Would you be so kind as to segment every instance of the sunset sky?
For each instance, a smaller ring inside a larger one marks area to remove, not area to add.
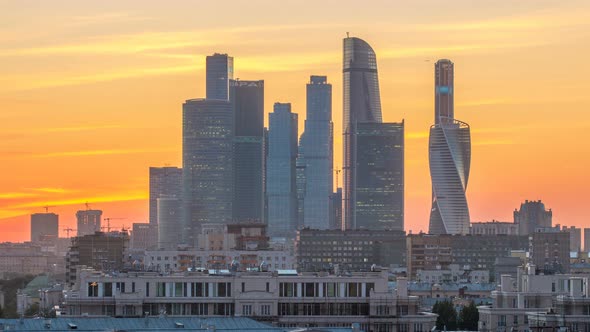
[[[512,220],[512,212],[522,201],[542,199],[553,211],[554,223],[588,227],[590,175],[590,0],[529,0],[305,1],[277,0],[223,1],[0,1],[0,242],[29,240],[29,214],[44,211],[44,205],[60,215],[60,228],[75,227],[75,212],[89,202],[91,207],[104,210],[104,217],[121,218],[112,224],[120,226],[148,220],[148,166],[181,165],[181,113],[183,100],[205,96],[205,56],[217,52],[233,55],[236,78],[265,80],[265,113],[271,111],[273,102],[291,102],[303,128],[305,116],[305,87],[310,75],[326,75],[333,86],[333,119],[335,126],[335,165],[342,166],[342,40],[347,32],[370,43],[377,54],[384,121],[406,121],[406,231],[427,231],[431,191],[428,164],[428,130],[434,119],[434,61],[447,57],[455,63],[455,117],[472,125],[472,170],[467,192],[472,221]]]

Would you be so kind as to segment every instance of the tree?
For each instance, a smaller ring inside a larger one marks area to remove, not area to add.
[[[474,302],[472,300],[469,305],[464,307],[461,311],[459,317],[459,327],[464,330],[474,331],[478,331],[479,312]]]
[[[445,330],[453,331],[457,329],[457,312],[452,302],[446,300],[441,302],[436,302],[434,306],[432,312],[438,314],[436,325],[438,330]]]
[[[33,317],[38,315],[39,313],[39,304],[35,303],[34,303],[25,311],[24,316],[27,317]]]

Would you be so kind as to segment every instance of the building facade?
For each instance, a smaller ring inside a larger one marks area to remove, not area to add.
[[[263,140],[264,116],[264,80],[252,81],[230,80],[230,100],[233,110],[235,127],[234,144],[234,183],[233,222],[264,222],[264,196],[263,165],[264,161]]]
[[[268,146],[268,151],[266,175],[266,190],[268,202],[268,224],[270,236],[293,237],[297,226],[298,205],[297,200],[296,162],[298,151],[297,137],[298,133],[298,118],[296,113],[291,113],[291,103],[274,103],[274,112],[269,115]]]
[[[519,235],[528,235],[534,232],[538,228],[552,228],[552,213],[551,209],[547,210],[545,209],[545,205],[540,200],[536,201],[531,201],[527,200],[521,204],[520,209],[514,211],[514,223],[519,225]]]
[[[158,219],[157,244],[157,248],[166,248],[168,249],[175,248],[182,242],[183,234],[183,203],[177,196],[162,196],[157,199],[158,212],[157,221]]]
[[[470,169],[471,150],[470,133],[470,128],[468,124],[454,119],[454,65],[450,60],[442,59],[435,64],[435,124],[430,128],[429,143],[429,161],[432,184],[432,207],[430,215],[429,234],[469,234],[470,219],[468,206],[465,192],[467,188]]]
[[[304,132],[300,138],[299,155],[298,159],[305,165],[305,185],[303,203],[303,226],[318,229],[329,229],[330,211],[330,196],[333,190],[333,134],[332,111],[332,85],[327,82],[327,76],[311,76],[310,81],[307,85],[307,104],[305,126]]]
[[[77,270],[82,266],[86,266],[99,271],[105,271],[110,272],[123,270],[125,259],[125,251],[129,246],[129,237],[127,233],[123,232],[111,232],[107,233],[97,232],[93,234],[71,238],[71,245],[66,255],[66,280],[69,285],[73,285],[76,280]]]
[[[158,225],[149,223],[133,223],[131,235],[130,240],[130,248],[135,249],[140,249],[157,248],[158,242]]]
[[[298,268],[305,271],[324,271],[329,270],[352,271],[369,271],[374,265],[386,268],[393,266],[404,266],[406,259],[405,232],[397,230],[342,230],[338,229],[326,230],[318,230],[306,228],[298,231],[295,245],[296,249]]]
[[[90,235],[101,231],[101,224],[102,210],[94,210],[88,209],[86,210],[81,210],[77,211],[76,215],[77,221],[77,236],[81,236]]]
[[[488,270],[490,277],[495,275],[495,262],[498,257],[510,257],[513,250],[527,250],[529,246],[529,241],[527,236],[507,235],[444,235],[410,234],[407,238],[407,269],[408,277],[414,279],[418,270],[433,270],[438,268],[447,269],[451,263],[474,270]]]
[[[489,222],[475,222],[471,223],[470,234],[475,235],[518,235],[518,225],[514,223],[510,222],[501,222],[493,220]]]
[[[214,53],[216,54],[206,57],[206,99],[227,100],[229,99],[229,81],[233,79],[233,58],[225,54]]]
[[[386,272],[370,272],[346,275],[314,274],[299,274],[294,271],[243,273],[209,270],[178,274],[158,275],[154,273],[140,273],[108,275],[90,271],[81,271],[77,283],[67,294],[67,316],[73,316],[85,313],[89,316],[101,315],[125,317],[166,314],[173,316],[236,316],[249,317],[283,327],[350,327],[354,323],[360,324],[360,330],[371,331],[396,331],[419,332],[429,331],[435,325],[436,315],[420,312],[418,298],[408,295],[407,282],[398,281],[397,289],[389,291]]]
[[[570,269],[570,234],[566,231],[562,231],[558,228],[544,228],[546,229],[537,228],[536,231],[529,235],[529,262],[535,265],[537,268],[546,273],[568,273]]]
[[[227,224],[232,222],[233,218],[233,143],[234,129],[231,103],[226,100],[195,99],[186,101],[183,105],[183,169],[184,215],[185,225],[183,229],[184,242],[190,245],[195,245],[195,236],[199,231],[200,225],[214,223]]]
[[[383,230],[387,229],[404,231],[404,122],[399,123],[357,123],[355,136],[357,150],[356,155],[355,206],[355,229]]]
[[[356,128],[357,124],[362,122],[381,123],[382,119],[380,96],[377,68],[376,54],[368,43],[361,39],[353,37],[348,37],[343,40],[343,157],[343,229],[356,229],[356,181],[359,176],[368,176],[368,174],[357,174],[357,155]]]
[[[182,194],[182,169],[177,167],[149,167],[149,223],[154,225],[158,222],[157,217],[158,219],[157,199],[164,196],[174,196],[181,200]]]
[[[59,234],[59,216],[54,213],[36,213],[31,215],[30,226],[30,242],[39,242],[45,239],[57,239]]]

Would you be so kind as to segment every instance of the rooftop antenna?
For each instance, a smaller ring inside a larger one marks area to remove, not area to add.
[[[90,210],[90,206],[89,202],[85,202],[86,210]]]
[[[349,32],[346,32],[347,38],[349,38]]]
[[[51,208],[55,207],[57,206],[52,206],[46,205],[48,206],[43,206],[44,210],[45,208],[45,213],[48,213],[50,207]]]

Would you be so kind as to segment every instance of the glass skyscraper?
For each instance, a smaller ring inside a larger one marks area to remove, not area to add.
[[[435,124],[430,128],[429,145],[429,161],[432,184],[432,207],[430,215],[429,234],[469,234],[470,222],[469,210],[465,193],[467,187],[470,169],[471,152],[470,131],[469,125],[454,118],[454,64],[449,60],[444,59],[436,62],[435,67]]]
[[[184,239],[187,244],[194,245],[197,233],[203,224],[218,223],[227,224],[232,222],[233,178],[233,116],[231,103],[227,100],[194,99],[186,101],[183,105],[183,188],[185,220]]]
[[[381,123],[382,119],[376,55],[370,45],[359,38],[347,37],[343,43],[343,137],[344,141],[343,162],[343,226],[344,230],[357,228],[356,215],[356,198],[357,178],[365,176],[370,176],[370,174],[360,174],[357,170],[357,155],[356,128],[358,123]]]
[[[260,222],[264,221],[264,181],[263,177],[264,157],[263,137],[264,123],[264,81],[246,81],[230,80],[230,99],[233,108],[235,128],[234,145],[234,185],[233,216],[234,222],[245,222],[249,221]]]
[[[357,157],[355,198],[356,228],[374,230],[404,230],[404,122],[399,123],[357,123],[356,132]]]
[[[333,137],[332,110],[332,85],[328,84],[326,76],[311,76],[310,81],[307,85],[307,113],[304,132],[301,137],[299,151],[299,164],[304,165],[305,179],[305,184],[303,204],[303,226],[315,229],[326,229],[330,228],[329,222],[330,218],[330,199],[333,189]]]
[[[275,103],[273,113],[269,114],[268,149],[266,176],[266,190],[268,202],[268,228],[270,236],[291,237],[295,235],[297,224],[297,196],[296,173],[296,161],[298,153],[297,139],[298,135],[298,115],[291,112],[291,103]]]
[[[229,100],[229,80],[233,79],[233,57],[231,57],[226,54],[215,53],[214,55],[206,57],[206,99]]]

